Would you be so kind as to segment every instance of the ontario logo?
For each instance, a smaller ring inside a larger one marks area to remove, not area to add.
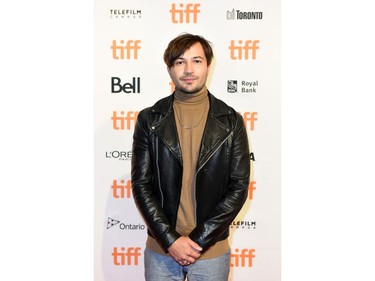
[[[107,221],[107,225],[106,229],[109,229],[118,228],[121,230],[128,230],[132,231],[137,230],[145,230],[145,225],[139,223],[137,224],[130,224],[124,223],[119,220],[109,217],[108,217]]]

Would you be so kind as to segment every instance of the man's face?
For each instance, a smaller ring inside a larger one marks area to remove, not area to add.
[[[207,60],[205,56],[204,51],[200,43],[196,43],[185,51],[180,57],[176,59],[172,67],[168,68],[168,72],[175,86],[175,88],[187,94],[193,94],[198,92],[205,86],[210,66],[207,65]]]

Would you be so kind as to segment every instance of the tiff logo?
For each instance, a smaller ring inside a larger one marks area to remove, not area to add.
[[[254,190],[256,190],[255,184],[256,186],[256,181],[251,181],[248,187],[248,192],[249,196],[248,197],[250,201],[251,199],[252,201],[253,197]]]
[[[259,113],[255,112],[245,112],[243,115],[244,120],[246,128],[247,127],[248,127],[249,122],[250,124],[250,130],[253,131],[254,129],[255,121],[257,121],[256,115]]]
[[[235,253],[231,253],[231,262],[230,266],[233,267],[252,267],[253,265],[253,260],[255,257],[255,249],[242,249],[240,254],[238,254],[240,250],[236,248],[235,251]]]
[[[175,86],[173,82],[174,81],[170,81],[169,86],[170,84],[171,89],[171,93],[173,93],[175,89]]]
[[[172,23],[176,24],[179,23],[190,23],[191,18],[192,16],[193,23],[197,23],[197,16],[199,12],[200,14],[199,6],[200,8],[200,4],[190,4],[192,3],[186,4],[185,8],[183,3],[179,4],[180,9],[176,8],[176,4],[173,3],[170,11],[172,19]]]
[[[113,260],[114,265],[118,266],[129,265],[138,265],[139,261],[139,257],[141,256],[140,250],[142,249],[139,247],[128,247],[127,250],[124,246],[119,248],[115,247],[114,246],[112,254]]]
[[[112,43],[111,50],[112,48],[112,55],[113,59],[117,60],[122,59],[120,60],[129,59],[127,60],[134,58],[134,59],[138,59],[138,52],[141,48],[140,43],[142,42],[139,40],[129,40],[125,42],[124,40],[120,40],[118,43],[117,40],[113,40]]]
[[[251,58],[252,60],[256,60],[256,55],[259,48],[258,43],[259,45],[260,40],[247,40],[244,42],[241,40],[238,41],[238,45],[237,43],[236,45],[234,40],[231,40],[231,43],[229,47],[230,53],[230,58],[233,60],[248,60],[250,52],[251,52]]]
[[[117,180],[113,180],[112,187],[111,185],[112,191],[112,193],[113,197],[117,199],[122,198],[130,198],[131,196],[131,180],[128,180],[125,185],[125,181],[123,178],[119,183]]]
[[[130,130],[135,123],[139,112],[128,111],[128,112],[121,111],[118,113],[117,111],[113,111],[112,117],[111,118],[112,122],[112,126],[114,130]]]

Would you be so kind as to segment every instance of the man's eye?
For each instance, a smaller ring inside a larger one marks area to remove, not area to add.
[[[181,61],[177,61],[176,60],[175,65],[181,65],[185,62]]]
[[[203,62],[200,60],[197,60],[193,61],[197,64],[199,64]]]

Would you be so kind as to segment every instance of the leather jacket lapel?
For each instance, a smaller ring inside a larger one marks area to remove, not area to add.
[[[169,111],[166,116],[157,123],[152,128],[154,132],[163,142],[175,156],[180,162],[182,165],[182,154],[181,149],[179,143],[177,130],[173,114],[173,111]]]
[[[198,161],[197,168],[198,171],[204,163],[210,158],[213,153],[223,142],[226,138],[230,135],[231,131],[229,127],[227,127],[216,119],[212,111],[210,111],[208,116],[204,133],[202,139]]]
[[[209,93],[210,103],[210,107],[202,139],[197,166],[197,171],[202,167],[211,156],[216,149],[220,146],[231,133],[231,127],[225,125],[218,120],[216,116],[230,115],[234,113],[222,111],[221,106],[217,103],[215,98]],[[158,104],[152,111],[155,115],[155,113],[159,115],[158,121],[152,126],[152,129],[156,135],[158,135],[163,142],[181,163],[182,165],[182,152],[179,143],[177,130],[172,106],[173,102],[173,94],[162,104]]]

